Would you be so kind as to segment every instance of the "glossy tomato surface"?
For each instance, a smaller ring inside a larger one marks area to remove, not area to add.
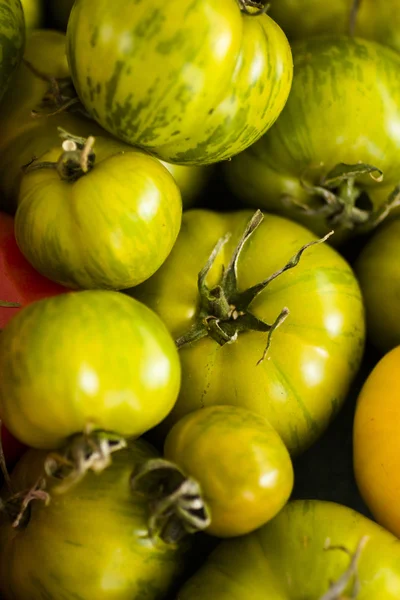
[[[323,3],[319,0],[272,0],[269,12],[270,16],[277,21],[291,40],[300,39],[306,39],[312,36],[324,34],[349,34],[351,29],[356,36],[377,41],[398,51],[400,50],[400,4],[399,0],[378,3],[374,0],[333,0],[328,3]]]
[[[25,25],[28,30],[35,29],[41,26],[43,18],[43,0],[21,0],[22,5],[24,13],[25,21]]]
[[[54,169],[43,168],[27,173],[22,179],[15,222],[16,241],[24,255],[37,270],[54,281],[71,288],[94,289],[122,289],[137,285],[152,275],[163,263],[172,249],[180,228],[182,211],[181,195],[174,179],[160,161],[140,151],[136,151],[113,139],[98,136],[93,144],[93,165],[87,173],[81,171],[75,180],[68,181],[68,167],[64,176]],[[56,163],[64,154],[62,147],[56,147],[41,158],[39,163]]]
[[[281,29],[267,15],[251,16],[241,11],[237,0],[202,0],[148,0],[145,4],[139,1],[77,0],[72,10],[67,32],[67,54],[74,84],[80,98],[88,111],[104,128],[124,141],[149,151],[165,161],[187,164],[206,164],[226,159],[254,143],[276,120],[288,97],[292,78],[292,59],[289,44]]]
[[[18,312],[25,306],[37,300],[67,292],[65,288],[58,285],[39,274],[26,260],[17,246],[14,233],[14,221],[12,217],[4,213],[0,213],[0,301],[19,304],[21,306],[14,308],[0,306],[0,330],[6,325],[12,316]]]
[[[120,293],[104,291],[87,291],[65,294],[31,304],[14,317],[0,335],[0,412],[6,426],[19,440],[33,447],[51,449],[63,445],[72,434],[84,431],[89,426],[127,436],[137,436],[159,423],[170,411],[177,397],[180,381],[180,368],[178,352],[171,337],[162,321],[146,306]]]
[[[398,432],[400,425],[400,347],[398,346],[383,357],[369,375],[359,395],[355,415],[353,436],[354,456],[354,467],[357,484],[365,502],[378,522],[396,535],[400,537],[400,448]]]
[[[398,310],[400,294],[400,274],[398,258],[400,251],[400,219],[396,218],[379,229],[368,242],[361,252],[355,265],[356,272],[362,289],[366,310],[368,335],[373,344],[383,353],[400,344],[400,325],[398,317]]]
[[[255,299],[250,308],[253,315],[268,324],[274,323],[284,307],[290,309],[287,318],[273,333],[267,356],[262,360],[267,343],[267,332],[249,331],[239,333],[236,340],[221,346],[209,334],[180,348],[183,377],[179,399],[166,423],[166,429],[188,412],[215,404],[238,405],[265,416],[293,454],[306,448],[320,435],[345,399],[350,383],[359,367],[364,345],[364,311],[360,290],[352,269],[338,253],[326,244],[320,244],[306,249],[298,265],[273,280]],[[221,214],[205,210],[191,210],[184,213],[182,228],[177,241],[168,259],[155,275],[132,292],[157,312],[167,325],[175,339],[181,337],[200,321],[209,325],[213,318],[199,317],[198,274],[204,267],[218,241],[231,232],[230,238],[221,248],[206,279],[209,289],[217,285],[253,213],[247,210]],[[300,225],[277,216],[265,215],[264,220],[243,247],[237,265],[237,282],[240,292],[259,283],[279,270],[306,244],[316,240],[315,236]],[[235,311],[232,318],[223,327],[234,327]]]
[[[183,558],[181,548],[163,543],[159,538],[150,539],[147,530],[147,508],[145,500],[130,491],[130,474],[141,462],[155,456],[154,449],[137,440],[130,447],[115,454],[112,465],[100,474],[90,474],[79,484],[64,495],[52,494],[54,480],[47,480],[46,490],[51,498],[48,506],[39,500],[32,503],[28,522],[15,530],[4,512],[0,516],[0,592],[3,600],[57,598],[89,600],[131,600],[135,598],[158,600],[164,596],[182,570]],[[17,491],[25,492],[33,486],[42,475],[44,452],[29,450],[17,465],[12,475],[12,486]]]
[[[318,501],[295,501],[287,505],[274,520],[247,536],[222,542],[204,565],[176,596],[176,600],[249,600],[306,600],[316,600],[339,597],[328,593],[331,584],[339,579],[349,567],[350,557],[356,550],[363,537],[365,545],[359,554],[357,573],[358,585],[358,596],[352,595],[357,589],[352,576],[340,598],[358,597],[363,600],[398,600],[400,593],[400,544],[399,540],[372,521],[348,508],[334,503]]]
[[[292,45],[295,71],[290,97],[277,123],[254,146],[231,161],[226,167],[232,188],[238,197],[258,208],[274,211],[299,221],[321,235],[334,228],[335,234],[331,240],[334,245],[363,229],[365,222],[373,218],[374,210],[386,202],[399,182],[400,157],[398,150],[400,139],[400,106],[392,100],[400,95],[400,82],[397,75],[400,69],[400,56],[390,49],[366,40],[330,36],[305,40]],[[360,163],[371,166],[378,170],[341,179],[332,172],[335,166],[343,164],[356,166]]]
[[[230,537],[245,534],[257,528],[275,516],[288,500],[293,486],[293,470],[289,454],[278,434],[263,417],[237,406],[213,406],[189,413],[174,425],[167,436],[164,449],[164,456],[178,465],[186,475],[192,477],[200,484],[203,497],[211,513],[211,523],[206,532],[222,537]]]

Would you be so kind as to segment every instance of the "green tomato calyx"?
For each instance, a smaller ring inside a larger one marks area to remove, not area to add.
[[[44,477],[39,477],[33,487],[27,491],[19,492],[11,495],[4,501],[0,499],[0,510],[6,514],[10,520],[13,528],[20,529],[26,528],[30,520],[31,512],[31,503],[36,500],[42,501],[47,506],[50,501],[50,495],[45,491],[46,481]]]
[[[148,533],[150,538],[159,537],[167,544],[176,544],[185,536],[205,529],[212,523],[209,509],[203,498],[200,485],[195,479],[186,476],[177,465],[164,459],[152,459],[142,464],[131,476],[131,490],[142,495],[149,501]]]
[[[45,161],[40,161],[34,158],[31,162],[24,166],[24,172],[26,173],[37,170],[46,169],[52,169],[56,170],[61,180],[72,183],[89,172],[94,166],[96,157],[93,149],[95,141],[94,137],[90,135],[87,139],[70,134],[61,128],[58,128],[60,136],[63,140],[62,145],[62,151],[57,162]]]
[[[270,5],[269,3],[259,2],[251,0],[238,0],[239,7],[242,12],[249,16],[259,16],[266,13],[268,10]]]
[[[3,308],[19,308],[21,305],[19,303],[3,301],[4,300],[0,300],[0,307]]]
[[[273,323],[269,324],[256,317],[250,310],[250,305],[261,292],[274,280],[286,271],[297,266],[305,250],[314,245],[324,242],[332,235],[333,231],[329,233],[323,238],[306,244],[280,269],[261,282],[244,291],[239,291],[237,283],[237,265],[240,254],[246,242],[258,227],[264,218],[262,213],[259,209],[250,220],[232,255],[229,265],[224,271],[220,283],[210,290],[206,283],[206,279],[220,250],[230,238],[229,233],[218,241],[205,265],[198,275],[198,288],[200,300],[200,305],[196,322],[188,332],[176,340],[176,344],[179,348],[209,336],[222,346],[228,343],[234,343],[237,339],[239,334],[248,331],[256,331],[268,333],[267,344],[263,354],[258,363],[259,364],[265,359],[270,346],[273,332],[282,324],[289,314],[289,309],[284,307]]]
[[[111,457],[112,453],[125,448],[127,444],[124,438],[114,433],[99,431],[88,431],[81,434],[74,435],[60,452],[52,452],[47,455],[44,466],[46,474],[50,477],[59,479],[60,483],[51,488],[56,493],[64,493],[80,482],[89,470],[97,473],[101,472],[111,464]]]
[[[339,550],[348,554],[351,560],[348,568],[338,580],[331,585],[329,589],[319,600],[353,600],[359,595],[361,587],[358,575],[358,563],[364,548],[369,539],[369,536],[363,536],[360,540],[354,553],[351,553],[345,546],[331,546],[329,540],[324,549],[327,550]],[[343,595],[353,579],[353,583],[351,596]]]
[[[368,175],[375,181],[379,183],[383,180],[383,172],[375,166],[361,163],[350,165],[341,162],[333,168],[328,174],[323,177],[317,185],[309,184],[303,176],[300,180],[301,186],[309,197],[309,201],[303,203],[289,195],[283,198],[283,202],[288,205],[294,206],[309,216],[322,217],[326,222],[328,227],[332,227],[337,232],[345,230],[350,230],[360,234],[367,233],[379,225],[393,209],[400,205],[400,185],[395,188],[385,203],[373,210],[372,202],[368,201],[366,208],[358,205],[366,191],[357,184],[357,178]]]

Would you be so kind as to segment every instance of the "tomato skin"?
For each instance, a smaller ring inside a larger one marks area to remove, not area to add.
[[[398,266],[398,258],[400,250],[400,218],[384,224],[372,237],[363,248],[355,264],[355,268],[363,294],[366,308],[367,326],[368,335],[373,344],[383,353],[388,351],[400,344],[400,326],[398,316],[398,301],[400,294],[400,276]]]
[[[56,170],[42,169],[28,173],[22,179],[15,222],[15,232],[18,245],[26,258],[41,273],[56,282],[71,288],[94,289],[123,289],[137,285],[152,275],[162,264],[172,249],[180,228],[182,209],[181,195],[173,178],[157,159],[111,139],[98,137],[94,143],[95,163],[93,168],[74,182],[63,181]],[[42,156],[41,161],[57,162],[62,152],[59,147]]]
[[[351,381],[359,367],[364,345],[364,311],[359,287],[351,268],[332,248],[325,244],[309,248],[298,265],[275,280],[261,293],[251,306],[253,314],[268,323],[273,323],[284,307],[289,307],[289,318],[274,332],[267,359],[258,365],[267,341],[266,334],[247,332],[239,335],[237,342],[221,346],[208,336],[181,349],[182,385],[178,401],[165,423],[165,430],[187,413],[203,407],[218,404],[240,405],[267,418],[292,453],[300,452],[318,438],[345,398]],[[169,258],[153,277],[133,291],[134,295],[158,313],[166,324],[175,339],[189,331],[196,319],[199,301],[197,283],[198,273],[204,266],[218,240],[229,232],[233,234],[219,253],[207,279],[208,285],[213,286],[219,282],[223,265],[227,266],[233,251],[251,216],[251,211],[220,214],[210,211],[193,209],[184,213],[181,231]],[[238,265],[238,286],[243,290],[263,280],[283,266],[304,244],[316,239],[310,232],[297,224],[273,215],[267,215],[240,255]]]
[[[183,209],[187,209],[193,206],[198,199],[208,182],[212,169],[209,167],[201,167],[183,166],[171,163],[162,162],[163,164],[169,171],[174,178],[181,192]]]
[[[123,0],[111,3],[106,0],[77,0],[72,10],[67,32],[67,53],[74,85],[81,100],[90,114],[108,131],[128,143],[142,148],[164,160],[184,164],[208,164],[226,159],[254,143],[276,120],[288,97],[292,76],[292,60],[289,44],[281,29],[266,15],[255,17],[242,14],[236,0],[205,1],[189,0],[149,0],[146,4],[136,3],[135,10]]]
[[[21,0],[22,5],[24,13],[25,21],[25,25],[28,30],[36,29],[41,26],[43,18],[43,11],[42,0]]]
[[[399,443],[398,434],[400,419],[400,347],[398,346],[389,352],[379,361],[366,380],[359,394],[354,421],[353,439],[354,459],[354,470],[358,487],[365,502],[377,521],[397,536],[400,537],[400,515],[399,504],[400,476]]]
[[[269,520],[284,506],[290,496],[293,486],[293,470],[290,456],[280,437],[264,418],[236,406],[213,406],[189,413],[173,426],[165,441],[164,454],[167,459],[177,464],[188,475],[192,477],[200,483],[204,499],[211,513],[211,525],[207,528],[207,532],[221,537],[232,537],[250,532]]]
[[[165,326],[157,316],[145,306],[120,293],[101,291],[85,291],[59,295],[31,304],[12,319],[0,335],[0,370],[3,374],[0,383],[0,412],[7,428],[21,441],[32,447],[50,449],[61,446],[69,436],[82,431],[89,425],[126,436],[137,436],[159,423],[170,411],[177,397],[180,381],[180,367],[177,349]]]
[[[400,83],[396,74],[400,71],[400,56],[388,48],[366,40],[330,36],[306,40],[292,44],[295,74],[289,99],[277,123],[251,148],[226,165],[226,173],[233,190],[243,201],[259,208],[270,210],[299,221],[321,236],[336,227],[324,214],[308,213],[297,204],[310,208],[317,200],[308,193],[304,186],[320,185],[323,178],[339,163],[353,164],[365,162],[384,171],[381,184],[367,174],[356,180],[356,188],[365,192],[374,208],[382,204],[397,185],[400,162],[399,152],[400,106],[391,99],[400,95]],[[337,245],[357,230],[337,231],[331,242]],[[321,113],[334,134],[328,136],[320,120]]]
[[[349,567],[349,557],[347,553],[339,550],[325,551],[327,541],[332,546],[343,546],[353,553],[363,536],[368,536],[369,540],[361,553],[358,565],[360,588],[359,598],[365,600],[397,600],[400,592],[400,541],[372,521],[348,508],[334,503],[311,500],[299,500],[288,504],[273,520],[249,535],[232,540],[223,541],[211,555],[204,565],[183,587],[177,596],[177,600],[205,600],[209,598],[216,600],[266,600],[293,600],[316,599],[327,593],[332,582],[337,580]],[[349,584],[343,597],[351,597],[352,590]]]
[[[167,545],[160,540],[146,538],[147,507],[144,499],[130,491],[130,475],[135,466],[156,455],[155,450],[138,439],[127,449],[115,453],[112,465],[100,474],[90,474],[75,487],[63,495],[52,494],[53,480],[49,480],[46,489],[52,497],[47,507],[40,501],[33,502],[30,521],[25,528],[14,529],[4,514],[0,515],[0,591],[2,599],[26,598],[40,600],[44,597],[53,598],[78,598],[85,600],[128,600],[141,597],[151,600],[157,600],[165,595],[183,568],[182,547]],[[29,489],[42,472],[44,452],[29,450],[17,465],[12,475],[12,483],[17,491]]]
[[[0,100],[11,81],[12,76],[20,63],[23,55],[25,42],[25,26],[23,9],[20,0],[0,0]]]
[[[355,0],[335,0],[325,6],[318,0],[276,0],[271,3],[269,14],[280,25],[291,40],[308,38],[312,36],[327,34],[349,34],[351,11]],[[362,0],[359,5],[355,22],[354,35],[359,37],[377,41],[400,52],[400,0],[393,0],[381,3],[378,11],[375,0]]]
[[[58,285],[44,277],[34,270],[24,257],[18,247],[15,239],[14,230],[14,221],[12,217],[4,213],[0,213],[0,300],[17,303],[21,306],[17,308],[4,308],[0,307],[0,330],[4,327],[13,315],[17,313],[25,306],[37,300],[59,294],[68,291],[63,287]]]

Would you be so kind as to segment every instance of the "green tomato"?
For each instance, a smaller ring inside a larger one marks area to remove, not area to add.
[[[272,0],[269,14],[280,25],[291,40],[300,39],[306,39],[316,35],[327,34],[348,34],[351,30],[356,36],[377,41],[396,50],[400,51],[400,0],[392,0],[377,4],[376,0],[333,0],[327,4],[317,0]]]
[[[125,436],[137,436],[155,426],[168,414],[176,400],[180,383],[180,368],[178,352],[170,335],[161,320],[147,307],[120,293],[99,290],[67,293],[30,304],[10,320],[0,336],[0,415],[8,429],[21,441],[32,447],[50,449],[62,446],[70,436],[83,431],[89,426],[97,430],[106,430]]]
[[[296,501],[287,505],[275,519],[258,530],[244,537],[222,542],[212,554],[201,569],[187,582],[177,596],[181,600],[264,600],[330,600],[342,598],[358,598],[362,600],[397,600],[400,596],[400,545],[398,539],[373,522],[349,508],[334,503],[315,501]],[[356,557],[356,565],[344,580],[344,585],[334,594],[328,592],[333,582],[337,582],[347,571],[350,559],[348,553]],[[356,574],[359,582],[358,594],[354,578]]]
[[[292,77],[292,59],[289,45],[281,29],[266,15],[247,14],[242,6],[252,4],[247,0],[202,0],[149,0],[145,2],[118,0],[76,0],[72,11],[67,32],[67,52],[73,81],[79,96],[89,113],[107,130],[124,141],[144,149],[164,160],[184,164],[206,164],[226,159],[254,143],[276,120],[288,98]]]
[[[323,243],[307,249],[298,265],[258,289],[251,287],[280,271],[303,245],[317,241],[313,234],[299,225],[277,216],[266,215],[239,253],[237,264],[230,261],[252,215],[249,211],[220,214],[204,210],[190,210],[184,213],[181,231],[169,258],[153,277],[132,292],[160,315],[181,347],[182,385],[178,400],[165,425],[166,429],[188,412],[216,404],[238,405],[265,416],[284,441],[292,454],[303,450],[319,437],[344,400],[352,380],[359,366],[364,344],[364,323],[363,304],[358,284],[350,267],[337,252]],[[225,242],[215,255],[209,271],[202,271],[199,296],[198,274],[205,266],[217,242],[223,238]],[[286,313],[287,319],[274,331],[275,327]],[[267,339],[270,346],[265,357]],[[252,288],[247,297],[244,291]]]
[[[38,30],[28,34],[24,58],[38,73],[33,72],[26,63],[22,63],[13,78],[12,84],[5,96],[0,113],[0,190],[1,194],[0,209],[15,213],[21,180],[23,174],[22,167],[30,162],[33,157],[40,157],[60,142],[58,126],[72,134],[86,137],[90,135],[105,135],[95,123],[66,112],[51,117],[31,118],[32,109],[44,110],[41,106],[43,98],[48,94],[51,78],[64,79],[70,76],[65,52],[65,36],[61,33],[49,30]]]
[[[222,537],[230,537],[245,534],[259,527],[277,514],[287,502],[293,487],[293,468],[289,454],[280,437],[266,419],[239,406],[211,406],[190,413],[177,422],[170,431],[166,439],[164,449],[165,458],[177,464],[185,474],[193,478],[200,484],[202,496],[210,512],[211,522],[207,529],[208,533]]]
[[[36,29],[41,26],[43,18],[43,0],[21,0],[25,18],[25,25],[28,30]]]
[[[0,99],[2,98],[9,84],[13,74],[20,64],[23,55],[25,40],[25,25],[23,9],[20,0],[0,0]]]
[[[387,223],[377,231],[362,250],[355,265],[356,272],[361,286],[366,307],[367,329],[369,337],[373,344],[384,354],[396,346],[400,345],[400,325],[398,317],[398,311],[400,292],[400,273],[398,263],[398,258],[400,250],[400,218]]]
[[[293,45],[295,74],[290,97],[277,123],[256,145],[227,164],[227,173],[233,189],[245,202],[298,220],[319,234],[335,229],[332,243],[337,244],[355,233],[365,231],[380,222],[386,211],[384,207],[394,189],[399,184],[400,156],[398,150],[400,142],[400,105],[392,99],[400,97],[400,56],[391,50],[372,42],[344,37],[327,37],[307,40]]]
[[[165,595],[182,571],[184,547],[168,545],[158,538],[149,538],[147,531],[147,505],[142,497],[130,491],[131,472],[144,461],[156,456],[155,450],[140,440],[131,444],[129,448],[116,453],[112,465],[100,474],[91,474],[64,495],[53,494],[53,480],[47,479],[46,491],[51,497],[48,506],[37,500],[32,503],[28,521],[14,529],[4,512],[0,516],[0,591],[2,600],[55,598],[89,600],[131,600],[136,597],[157,600]],[[44,452],[30,449],[19,462],[12,475],[13,490],[23,492],[32,488],[43,475]]]
[[[90,140],[64,141],[62,150],[55,148],[41,157],[36,170],[25,174],[22,179],[15,222],[15,234],[18,245],[29,262],[42,274],[54,281],[70,288],[97,289],[124,289],[142,283],[162,265],[175,243],[181,224],[182,204],[179,190],[172,176],[159,160],[112,139],[99,137],[90,151],[87,165],[82,164]],[[60,165],[58,170],[45,168],[46,164]],[[72,150],[65,150],[69,144],[73,144]]]
[[[199,167],[185,166],[164,162],[162,161],[164,165],[169,171],[174,178],[181,192],[183,208],[187,209],[193,205],[199,197],[206,186],[208,182],[210,173],[212,169],[209,167]]]

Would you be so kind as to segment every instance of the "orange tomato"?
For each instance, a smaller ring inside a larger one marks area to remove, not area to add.
[[[374,368],[365,382],[358,398],[353,431],[354,455],[354,467],[356,479],[362,497],[378,522],[400,538],[400,345],[385,355]]]

